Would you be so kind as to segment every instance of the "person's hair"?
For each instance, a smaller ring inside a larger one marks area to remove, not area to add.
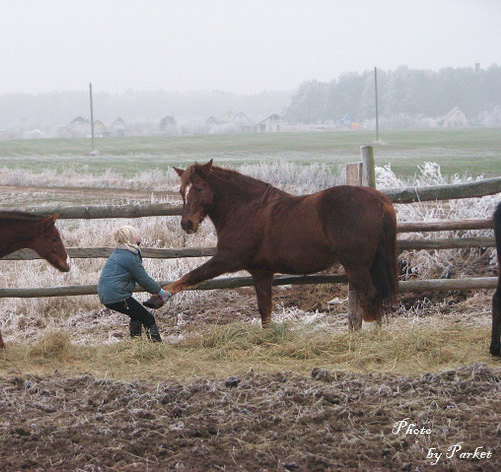
[[[139,231],[135,227],[126,225],[119,228],[115,231],[114,236],[115,241],[119,244],[137,246],[137,242],[140,238]]]

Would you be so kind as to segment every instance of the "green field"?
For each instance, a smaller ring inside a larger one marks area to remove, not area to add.
[[[214,158],[216,163],[229,166],[278,160],[287,160],[299,163],[320,162],[334,166],[359,160],[359,146],[372,143],[375,134],[365,131],[340,131],[332,132],[208,135],[152,137],[101,138],[95,140],[101,156],[90,157],[90,139],[52,139],[0,141],[0,167],[19,168],[35,171],[73,167],[89,173],[99,173],[108,169],[128,177],[139,171],[174,165],[186,165],[197,160],[202,161]],[[472,128],[457,130],[440,129],[428,130],[403,130],[382,132],[381,138],[385,144],[375,146],[376,165],[391,164],[396,173],[408,176],[416,172],[417,166],[429,161],[440,163],[444,175],[469,173],[474,176],[482,174],[487,177],[501,175],[501,128]]]

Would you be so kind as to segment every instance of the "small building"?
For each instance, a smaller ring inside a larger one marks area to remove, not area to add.
[[[257,123],[257,130],[259,133],[276,132],[280,132],[282,127],[285,123],[285,119],[281,116],[275,113],[271,114],[261,121]]]
[[[231,110],[220,116],[211,116],[207,119],[206,124],[209,129],[209,133],[236,133],[249,132],[246,130],[252,126],[251,121],[244,112],[233,113]]]
[[[217,118],[218,124],[225,124],[232,123],[234,119],[235,115],[232,111],[230,111],[222,115]]]
[[[234,115],[232,122],[239,125],[243,126],[247,126],[251,125],[251,121],[250,120],[244,112],[239,112]]]
[[[73,138],[86,137],[90,135],[91,130],[90,126],[90,122],[81,116],[77,116],[65,127],[61,129],[59,133],[60,137],[66,137]]]
[[[338,120],[338,127],[345,128],[351,128],[352,123],[353,121],[352,117],[350,113],[346,113],[343,117],[342,119]]]
[[[110,126],[110,132],[111,136],[120,137],[126,136],[128,133],[128,128],[124,120],[119,117],[118,118],[114,120]]]
[[[228,124],[233,123],[234,119],[236,115],[231,111],[229,111],[222,115],[217,117],[213,115],[208,118],[205,125],[210,126],[224,125]]]
[[[456,128],[465,127],[469,125],[469,121],[466,115],[456,106],[445,115],[441,118],[437,120],[437,125],[448,128]]]
[[[173,134],[177,133],[177,123],[174,117],[168,115],[168,116],[163,117],[160,121],[159,126],[160,132],[163,134]]]

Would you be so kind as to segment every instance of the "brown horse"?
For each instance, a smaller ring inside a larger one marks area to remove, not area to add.
[[[501,288],[501,203],[499,203],[494,214],[494,228],[496,243],[498,266],[498,285],[493,297],[492,308],[492,326],[490,350],[491,355],[501,356],[501,315],[500,310]]]
[[[55,221],[59,215],[54,215],[46,217],[28,213],[8,211],[0,211],[0,259],[10,253],[23,248],[30,248],[56,268],[64,273],[70,271],[69,259],[60,236],[59,232],[55,226]],[[0,348],[4,348],[4,343],[0,332]]]
[[[293,196],[266,183],[230,170],[212,166],[212,160],[204,165],[195,164],[185,170],[174,168],[181,178],[180,192],[184,202],[181,226],[188,233],[194,233],[203,219],[208,215],[215,227],[218,239],[216,255],[207,262],[164,288],[174,294],[224,273],[247,270],[253,278],[263,327],[270,325],[272,306],[272,281],[275,273],[306,274],[323,271],[339,261],[344,267],[349,281],[359,293],[364,321],[380,320],[383,306],[395,300],[397,288],[396,216],[392,203],[384,194],[372,188],[340,185],[307,196]],[[153,307],[161,306],[159,297],[153,296],[146,304]]]

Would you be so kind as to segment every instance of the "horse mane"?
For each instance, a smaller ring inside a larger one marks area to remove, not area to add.
[[[210,182],[216,184],[220,182],[226,185],[230,185],[237,189],[238,189],[247,193],[262,195],[265,191],[267,196],[289,195],[288,193],[281,190],[264,181],[242,174],[236,170],[223,168],[216,166],[212,166],[207,177]]]
[[[35,223],[43,220],[47,217],[31,213],[26,212],[14,211],[0,211],[0,220],[11,220],[26,221]]]

